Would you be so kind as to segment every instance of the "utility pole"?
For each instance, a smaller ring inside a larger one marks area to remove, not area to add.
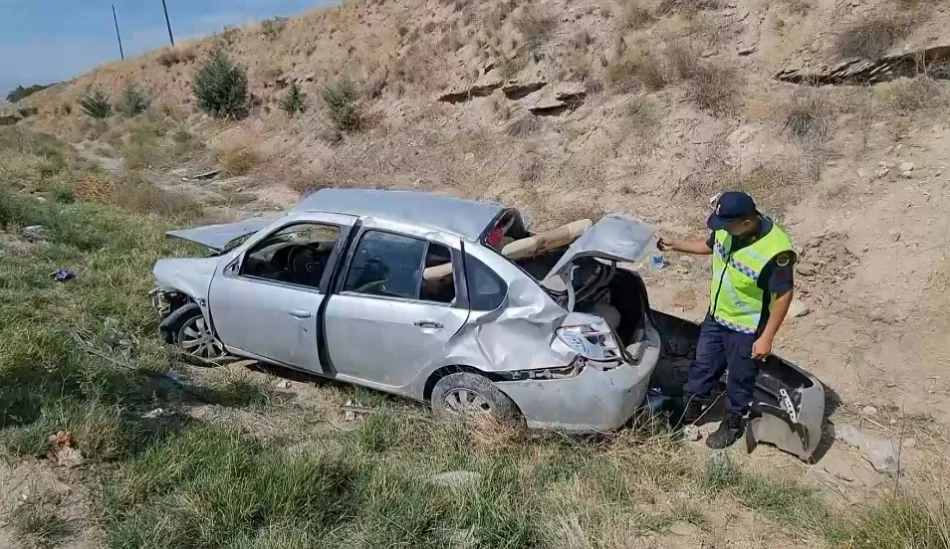
[[[163,7],[166,23],[171,44],[174,48],[175,43],[167,8],[166,0],[162,0]]]
[[[120,53],[121,58],[124,62],[124,54],[119,27],[117,19],[116,10],[113,3],[112,8],[114,21]]]

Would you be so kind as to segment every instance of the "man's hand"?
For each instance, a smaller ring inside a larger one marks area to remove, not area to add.
[[[758,338],[753,344],[752,349],[751,358],[754,360],[765,361],[771,353],[773,344],[773,339],[764,335]]]
[[[662,252],[675,251],[677,248],[675,240],[667,239],[661,237],[658,239],[657,246],[658,250]]]

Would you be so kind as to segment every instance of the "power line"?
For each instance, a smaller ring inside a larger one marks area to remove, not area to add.
[[[175,43],[167,8],[166,0],[162,0],[163,7],[166,23],[171,44],[174,47]]]
[[[116,13],[115,5],[113,3],[112,8],[114,21],[120,53],[121,59],[124,60],[124,53],[119,26]]]

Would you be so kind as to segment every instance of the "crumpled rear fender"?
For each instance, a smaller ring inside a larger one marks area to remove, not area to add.
[[[813,375],[795,364],[773,355],[760,366],[746,432],[747,447],[750,452],[761,442],[771,444],[804,460],[809,460],[817,450],[822,436],[825,416],[825,397],[823,384]],[[664,339],[666,355],[693,359],[701,327],[696,323],[656,311],[651,311]]]

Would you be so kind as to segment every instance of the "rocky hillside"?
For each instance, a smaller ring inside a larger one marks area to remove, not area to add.
[[[142,160],[142,126],[159,135],[197,135],[202,152],[183,139],[188,167],[209,168],[218,161],[229,174],[244,174],[234,192],[253,193],[267,207],[287,205],[301,192],[324,186],[364,186],[434,190],[521,205],[542,226],[610,210],[636,215],[671,233],[702,234],[705,200],[723,188],[746,188],[791,232],[801,252],[798,286],[803,308],[784,332],[779,351],[813,369],[853,411],[867,405],[950,421],[947,332],[950,328],[950,263],[947,258],[949,228],[950,54],[948,4],[938,0],[577,0],[517,1],[375,0],[317,11],[255,27],[226,30],[214,37],[102,67],[74,81],[57,85],[28,99],[40,112],[25,123],[66,137],[103,157],[125,156],[126,168],[177,168],[167,158]],[[191,89],[195,71],[215,41],[223,41],[248,73],[254,103],[247,118],[218,122],[199,113]],[[707,270],[702,262],[670,257],[673,268],[647,275],[658,307],[702,316]],[[132,83],[153,97],[153,112],[145,122],[114,117],[93,123],[75,105],[91,86],[117,98]],[[321,99],[325,86],[346,78],[359,90],[360,131],[337,131]],[[292,119],[277,107],[295,82],[305,94],[306,112]]]

